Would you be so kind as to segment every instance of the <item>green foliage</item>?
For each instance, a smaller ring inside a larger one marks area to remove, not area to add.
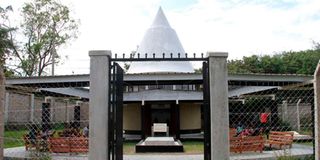
[[[195,74],[196,73],[200,73],[198,74],[202,73],[202,68],[197,68],[199,69],[194,69]]]
[[[228,69],[229,73],[262,73],[285,74],[305,74],[310,75],[314,74],[315,69],[320,59],[320,47],[319,43],[314,42],[315,48],[303,51],[293,52],[295,51],[284,52],[272,56],[266,55],[259,56],[255,55],[248,57],[244,57],[240,60],[228,60]]]
[[[55,62],[54,63],[58,63],[60,58],[59,54],[56,53],[57,48],[66,43],[72,39],[77,37],[78,31],[78,22],[70,16],[70,11],[68,7],[60,3],[56,0],[32,0],[31,2],[27,2],[23,5],[22,12],[23,21],[20,27],[25,38],[18,38],[25,41],[17,43],[16,44],[20,46],[15,46],[14,51],[14,56],[19,62],[16,70],[20,75],[25,76],[39,76],[43,75],[45,68],[52,64],[54,58]]]
[[[1,67],[3,67],[5,63],[5,61],[9,54],[11,47],[12,49],[12,44],[9,38],[9,32],[12,30],[9,28],[3,27],[0,23],[0,63]]]
[[[130,63],[124,63],[124,69],[126,73],[128,71],[130,67]]]
[[[11,31],[15,29],[12,28],[7,26],[5,23],[8,19],[8,17],[7,13],[12,10],[11,6],[9,6],[5,8],[0,7],[0,64],[1,68],[4,68],[5,61],[9,55],[11,48],[12,50],[13,44],[11,40],[10,41],[10,36],[9,36]]]

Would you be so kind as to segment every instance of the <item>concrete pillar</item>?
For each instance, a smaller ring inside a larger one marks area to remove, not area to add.
[[[9,109],[10,99],[10,95],[7,91],[7,93],[5,93],[5,105],[4,114],[4,118],[5,124],[8,122],[9,118]]]
[[[300,98],[296,104],[297,119],[297,129],[299,133],[301,130],[300,115],[300,104],[301,100]]]
[[[69,108],[68,107],[69,103],[69,99],[64,99],[65,105],[65,123],[68,123],[69,125]]]
[[[317,68],[314,74],[314,86],[315,98],[314,96],[315,102],[314,114],[315,120],[314,124],[315,130],[315,159],[320,159],[320,60],[317,67]]]
[[[208,52],[207,55],[209,59],[209,77],[210,97],[210,101],[211,133],[211,160],[215,160],[217,159],[221,160],[225,160],[229,159],[229,119],[228,98],[228,94],[227,71],[227,61],[228,53],[224,52]]]
[[[0,66],[0,159],[3,160],[4,158],[4,108],[5,92],[5,78],[3,72],[3,70]]]
[[[282,119],[283,121],[287,121],[288,119],[288,104],[287,100],[284,100],[282,103]]]
[[[30,97],[30,121],[33,122],[34,120],[34,110],[35,112],[34,108],[35,110],[34,98],[34,94],[31,94]]]
[[[89,51],[90,61],[90,90],[89,113],[89,160],[109,160],[108,151],[109,153],[108,138],[108,122],[109,94],[109,86],[110,84],[109,80],[110,74],[109,76],[110,65],[111,51]]]

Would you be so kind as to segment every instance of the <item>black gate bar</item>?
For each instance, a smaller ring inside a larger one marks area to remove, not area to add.
[[[210,135],[211,135],[210,116],[210,98],[209,79],[209,67],[208,63],[204,62],[203,63],[203,101],[203,105],[204,123],[204,160],[210,160],[211,158],[211,139]]]

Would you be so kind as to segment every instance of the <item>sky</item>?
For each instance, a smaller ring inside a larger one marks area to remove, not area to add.
[[[161,6],[171,26],[176,31],[183,46],[186,52],[200,54],[209,51],[221,51],[230,53],[228,59],[237,59],[255,54],[260,55],[270,55],[286,51],[298,51],[312,48],[312,41],[320,42],[320,0],[134,0],[92,0],[88,1],[70,0],[61,0],[62,3],[68,6],[72,11],[72,16],[76,19],[80,19],[79,32],[79,37],[59,49],[58,53],[69,58],[63,58],[63,63],[56,66],[56,74],[84,74],[89,73],[89,61],[88,50],[110,50],[114,53],[129,53],[137,48],[146,31],[153,21],[159,7]],[[22,4],[28,0],[0,0],[0,6],[12,5],[15,12],[18,13],[21,9]],[[201,66],[194,64],[195,69]]]

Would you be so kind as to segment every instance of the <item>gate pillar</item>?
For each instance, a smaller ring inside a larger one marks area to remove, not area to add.
[[[228,53],[224,52],[208,52],[207,55],[209,59],[209,78],[210,100],[210,105],[211,139],[211,160],[225,160],[229,159],[229,117],[228,100],[227,65],[227,61]]]
[[[108,119],[109,97],[108,92],[109,94],[110,77],[109,73],[110,67],[111,51],[97,50],[89,51],[90,61],[90,91],[89,114],[89,160],[109,160],[108,154],[109,150],[108,141]]]

